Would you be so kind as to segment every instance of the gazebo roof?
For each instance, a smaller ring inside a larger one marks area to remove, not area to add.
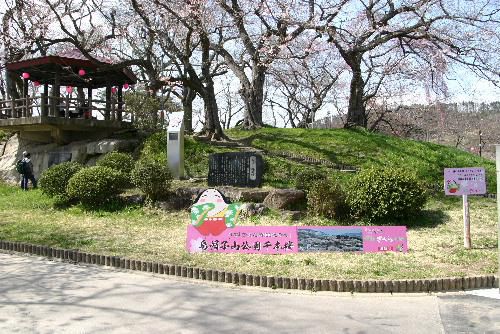
[[[137,80],[136,76],[127,67],[118,68],[96,63],[88,59],[78,50],[70,50],[54,55],[34,58],[6,64],[6,69],[21,76],[23,72],[29,73],[31,81],[37,81],[43,84],[54,84],[56,72],[60,74],[60,86],[88,87],[95,88],[106,87],[109,81],[110,85],[136,84]],[[110,65],[114,64],[113,60],[100,57],[94,57],[104,63]],[[81,68],[87,73],[81,77],[78,73]]]

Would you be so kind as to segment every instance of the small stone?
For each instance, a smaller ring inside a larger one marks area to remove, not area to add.
[[[294,189],[274,189],[268,194],[264,200],[263,204],[267,207],[279,210],[286,210],[291,209],[299,205],[305,204],[306,200],[305,194],[303,191]]]

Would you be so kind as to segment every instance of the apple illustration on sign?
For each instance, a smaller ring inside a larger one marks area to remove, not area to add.
[[[448,191],[451,193],[455,193],[460,189],[460,185],[455,182],[454,180],[452,181],[448,180],[447,185]]]
[[[219,235],[228,228],[234,227],[241,211],[241,205],[238,203],[230,203],[221,192],[216,189],[207,189],[200,194],[193,205],[191,211],[191,224],[197,229],[199,233],[205,236],[211,235],[215,236]]]

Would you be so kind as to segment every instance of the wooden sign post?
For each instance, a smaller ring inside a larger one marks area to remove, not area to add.
[[[471,248],[470,221],[469,205],[468,200],[468,195],[477,195],[486,193],[485,172],[484,168],[478,168],[473,167],[469,168],[445,168],[444,173],[444,184],[445,194],[457,196],[462,195],[463,199],[463,210],[464,232],[464,246],[467,250]]]
[[[470,249],[471,247],[470,223],[470,215],[469,208],[468,197],[467,193],[462,195],[463,199],[463,212],[464,232],[464,246],[466,249]]]

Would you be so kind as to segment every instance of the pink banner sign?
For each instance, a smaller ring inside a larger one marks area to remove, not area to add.
[[[363,252],[386,252],[390,251],[399,252],[408,252],[407,237],[407,230],[405,226],[362,226],[363,242]]]
[[[282,226],[237,226],[225,229],[223,232],[217,235],[204,235],[194,226],[190,224],[187,231],[187,249],[189,253],[204,252],[235,253],[279,254],[296,253],[298,247],[296,227]]]
[[[217,236],[203,234],[193,226],[189,224],[187,232],[187,249],[189,253],[205,252],[236,253],[283,254],[302,252],[408,252],[406,226],[344,226],[322,227],[274,226],[237,226],[233,228],[229,228]]]
[[[446,195],[463,195],[486,194],[485,168],[444,168],[444,187]]]
[[[406,226],[333,226],[331,227],[298,227],[298,232],[299,252],[385,252],[389,251],[400,252],[407,252],[407,245]]]

